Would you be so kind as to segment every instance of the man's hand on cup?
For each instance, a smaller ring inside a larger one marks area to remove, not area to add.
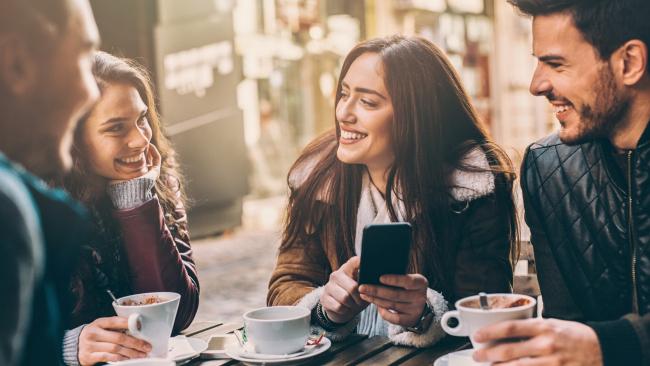
[[[387,286],[366,285],[362,285],[359,289],[362,300],[375,304],[381,317],[388,322],[405,327],[415,326],[422,315],[426,302],[426,298],[428,283],[427,278],[420,274],[410,274],[406,275],[384,275],[380,277],[380,282]]]
[[[529,338],[521,342],[511,342],[501,343],[478,350],[474,354],[474,360],[481,362],[498,362],[498,365],[583,365],[598,366],[603,364],[600,346],[597,336],[593,329],[581,323],[554,319],[545,319],[538,318],[525,320],[505,321],[491,325],[478,330],[473,337],[476,342],[483,343],[513,338]]]
[[[328,318],[332,321],[338,323],[346,323],[368,306],[368,303],[362,300],[358,291],[358,284],[355,279],[359,268],[360,258],[356,256],[350,259],[336,271],[332,272],[320,298],[320,302]]]
[[[128,322],[126,318],[114,316],[114,317],[99,318],[84,327],[79,337],[78,348],[78,358],[81,365],[92,365],[102,362],[111,362],[137,358],[145,358],[152,348],[148,342],[125,334],[124,331],[128,329]]]

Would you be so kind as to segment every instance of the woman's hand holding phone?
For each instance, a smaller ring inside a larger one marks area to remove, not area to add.
[[[335,323],[346,323],[368,306],[368,302],[362,300],[358,290],[359,286],[356,280],[356,275],[359,269],[360,261],[360,257],[356,256],[350,259],[337,270],[331,273],[328,281],[320,298],[320,302],[328,318]]]
[[[426,298],[428,283],[427,278],[420,274],[407,274],[405,275],[384,275],[380,277],[380,282],[387,286],[363,284],[359,288],[360,298],[364,301],[375,304],[381,317],[388,322],[397,325],[405,327],[411,327],[417,324],[423,313],[424,308],[426,304]]]

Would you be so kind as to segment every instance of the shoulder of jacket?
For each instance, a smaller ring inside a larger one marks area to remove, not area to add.
[[[526,150],[522,165],[522,177],[525,172],[533,167],[541,173],[550,170],[555,170],[571,156],[581,151],[588,156],[599,145],[599,141],[592,141],[574,145],[569,145],[562,142],[557,133],[553,133],[531,144]]]
[[[481,147],[476,147],[465,154],[461,160],[461,164],[465,167],[478,169],[478,171],[456,169],[450,174],[449,181],[450,193],[454,200],[463,202],[470,201],[492,194],[495,189],[495,178],[494,174],[490,169],[490,165],[486,154]]]
[[[562,143],[557,132],[545,136],[529,145],[527,150],[534,150],[560,146],[560,145],[569,146]]]
[[[35,203],[29,191],[29,188],[21,178],[21,177],[11,170],[0,166],[0,202],[2,205],[4,210],[17,210],[23,213],[22,217],[28,212],[30,212],[29,216],[36,216],[36,208]]]
[[[318,152],[304,158],[289,171],[288,182],[289,189],[293,191],[299,189],[308,179],[313,172],[319,162],[323,160],[325,152]],[[320,201],[327,201],[328,188],[333,181],[330,175],[322,185],[320,191],[316,194],[316,199]]]

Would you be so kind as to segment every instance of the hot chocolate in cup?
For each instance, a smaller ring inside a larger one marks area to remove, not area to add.
[[[489,325],[508,320],[514,320],[525,319],[533,317],[536,301],[535,299],[529,296],[518,294],[497,293],[497,294],[487,294],[488,304],[490,309],[485,310],[481,308],[478,295],[468,297],[458,300],[455,304],[456,310],[450,311],[444,314],[441,321],[442,328],[450,335],[459,336],[469,336],[474,349],[484,348],[486,344],[475,342],[472,335],[479,329]],[[457,319],[458,325],[452,328],[448,323],[450,319]]]
[[[142,339],[148,342],[152,345],[152,349],[148,356],[166,358],[168,350],[168,345],[180,300],[180,295],[172,292],[154,292],[132,295],[120,298],[112,304],[118,316],[124,317],[128,319],[128,333],[137,338]]]
[[[253,345],[255,352],[263,354],[268,354],[281,355],[293,353],[303,349],[309,336],[311,312],[306,308],[298,306],[277,306],[273,307],[265,307],[250,311],[243,315],[246,337]]]

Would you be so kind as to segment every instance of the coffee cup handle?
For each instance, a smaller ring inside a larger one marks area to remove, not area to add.
[[[131,335],[137,337],[141,335],[142,323],[142,319],[141,315],[137,313],[132,313],[128,318],[128,329]]]
[[[443,314],[441,321],[441,325],[444,331],[449,334],[455,336],[468,336],[467,332],[464,329],[463,324],[459,316],[459,312],[456,310],[452,310],[454,311],[449,311]],[[455,319],[458,321],[458,325],[455,327],[450,327],[447,322],[451,319]]]

